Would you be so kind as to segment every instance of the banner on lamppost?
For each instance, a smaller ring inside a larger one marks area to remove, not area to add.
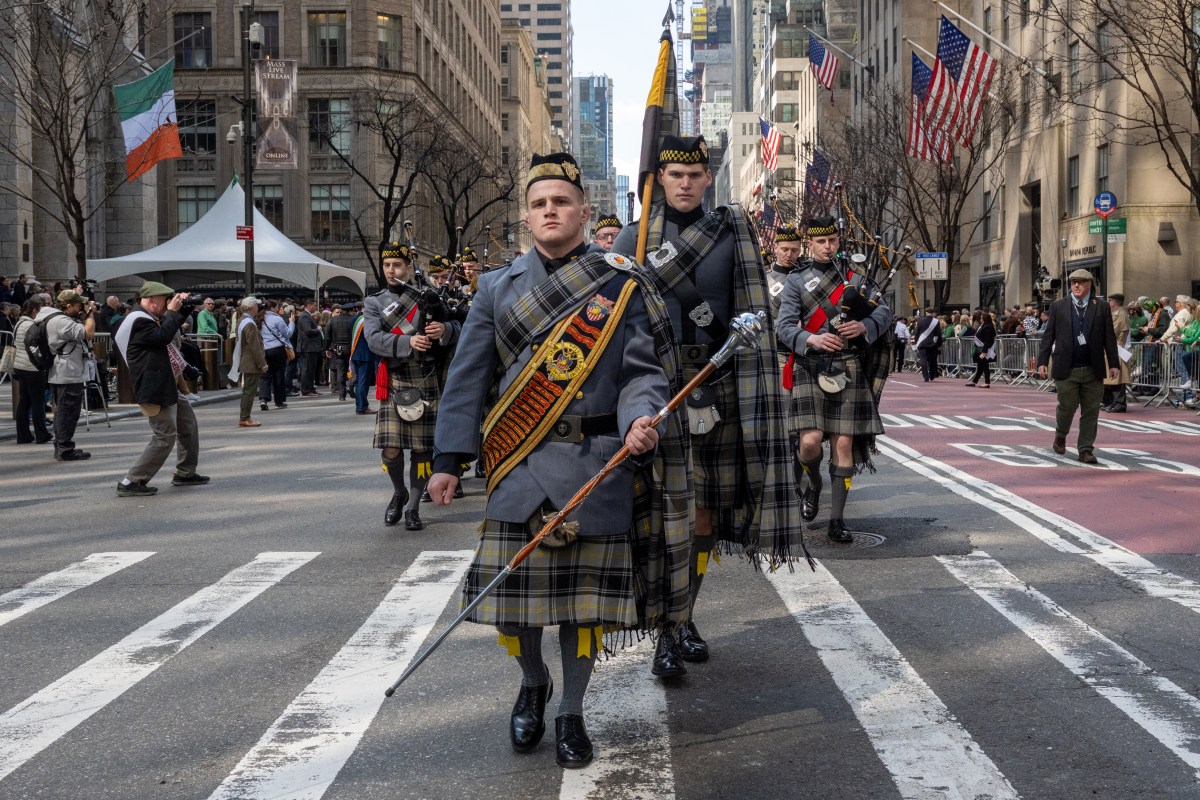
[[[257,156],[254,169],[296,169],[299,162],[299,148],[294,106],[297,80],[297,60],[255,60],[255,86],[257,98]]]

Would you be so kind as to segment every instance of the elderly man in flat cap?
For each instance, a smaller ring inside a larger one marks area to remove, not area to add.
[[[1085,269],[1077,269],[1068,276],[1070,295],[1051,304],[1046,332],[1042,337],[1037,361],[1039,377],[1044,378],[1053,353],[1054,359],[1051,375],[1055,381],[1058,402],[1053,450],[1060,455],[1066,452],[1066,437],[1077,409],[1080,414],[1077,448],[1079,460],[1086,464],[1096,464],[1094,445],[1105,376],[1117,381],[1120,373],[1112,315],[1107,304],[1098,302],[1093,291],[1093,275]]]
[[[178,293],[161,283],[148,281],[139,290],[139,307],[123,321],[114,339],[119,351],[129,367],[136,400],[149,421],[152,437],[143,452],[116,489],[118,497],[149,496],[157,493],[157,488],[147,485],[167,460],[173,448],[177,450],[177,462],[171,485],[183,487],[207,484],[210,478],[196,473],[199,454],[199,436],[196,418],[189,402],[180,403],[178,382],[186,366],[176,343],[184,318],[180,312],[186,293]]]

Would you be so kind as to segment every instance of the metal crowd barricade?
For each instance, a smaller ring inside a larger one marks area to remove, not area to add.
[[[1131,380],[1128,388],[1145,406],[1162,405],[1169,395],[1174,371],[1174,366],[1170,346],[1157,343],[1136,342],[1131,345],[1132,356],[1130,360]]]
[[[1027,351],[1025,339],[1014,335],[998,335],[996,339],[996,360],[992,368],[994,377],[1014,385],[1018,385],[1028,379],[1027,358]]]
[[[0,331],[0,354],[9,346],[14,344],[14,336],[12,331]],[[7,380],[11,381],[11,373],[0,373],[0,386]]]
[[[970,375],[972,371],[972,340],[963,338],[949,338],[943,340],[939,352],[938,361],[939,373],[949,377],[965,377]]]
[[[904,353],[903,371],[912,372],[920,372],[920,364],[917,352],[913,344],[913,340],[911,339],[907,342]]]
[[[184,337],[193,343],[200,351],[205,373],[205,390],[215,390],[221,388],[223,377],[220,373],[219,367],[223,362],[223,338],[218,334],[188,334]]]

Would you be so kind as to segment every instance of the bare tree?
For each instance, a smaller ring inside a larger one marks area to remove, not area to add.
[[[1169,172],[1189,193],[1194,206],[1200,211],[1200,150],[1194,145],[1200,125],[1200,10],[1193,0],[1141,0],[1132,4],[1124,0],[1047,0],[1041,13],[1050,27],[1066,33],[1065,62],[1061,78],[1064,99],[1089,117],[1098,139],[1118,136],[1127,145],[1159,149]],[[1131,94],[1127,102],[1115,102],[1110,87],[1121,86]]]
[[[86,279],[87,223],[104,209],[106,201],[127,182],[123,154],[118,154],[112,84],[135,80],[145,74],[137,68],[143,61],[134,52],[139,25],[138,5],[122,0],[62,0],[58,2],[29,2],[10,7],[0,31],[0,121],[6,129],[0,137],[0,160],[8,161],[8,169],[0,171],[0,191],[31,205],[62,228],[75,251],[76,275]],[[170,13],[156,8],[155,19],[170,19]]]
[[[456,229],[460,227],[469,231],[481,225],[500,222],[510,200],[517,196],[521,172],[517,161],[510,157],[506,163],[497,141],[494,146],[483,146],[473,143],[465,147],[451,145],[440,149],[426,164],[425,175],[432,192],[437,213],[443,224],[451,251],[458,237]],[[453,258],[457,253],[448,252],[447,256]]]

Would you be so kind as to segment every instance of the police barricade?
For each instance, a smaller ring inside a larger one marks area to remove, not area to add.
[[[1157,343],[1135,342],[1130,347],[1132,355],[1130,361],[1131,378],[1128,390],[1133,394],[1146,406],[1163,404],[1169,395],[1174,367],[1170,346]]]
[[[223,338],[218,334],[189,334],[184,337],[196,346],[200,352],[202,361],[201,365],[205,373],[204,389],[215,390],[221,388],[228,372],[228,366],[223,363]]]
[[[992,367],[992,372],[995,378],[1016,385],[1028,379],[1027,353],[1026,340],[1022,337],[1011,335],[999,335],[996,339],[996,359]]]
[[[1180,391],[1180,400],[1184,400],[1194,397],[1200,370],[1200,349],[1188,349],[1178,342],[1174,342],[1169,345],[1170,351],[1169,357],[1170,369],[1168,384],[1169,389]]]
[[[7,347],[14,345],[13,333],[10,331],[0,331],[0,354],[3,354]],[[0,372],[0,386],[7,380],[11,380],[11,372]],[[15,396],[14,398],[14,409],[15,407]]]
[[[957,338],[943,339],[938,358],[939,373],[949,377],[968,377],[973,371],[973,344],[971,339]]]
[[[1042,334],[1025,337],[1025,345],[1026,355],[1025,359],[1026,369],[1026,378],[1030,384],[1040,391],[1047,392],[1055,391],[1053,379],[1049,377],[1049,363],[1047,367],[1047,376],[1044,380],[1037,375],[1037,361],[1041,345]]]
[[[920,364],[917,352],[913,344],[913,340],[911,339],[907,342],[904,353],[903,371],[914,372],[920,372]]]

